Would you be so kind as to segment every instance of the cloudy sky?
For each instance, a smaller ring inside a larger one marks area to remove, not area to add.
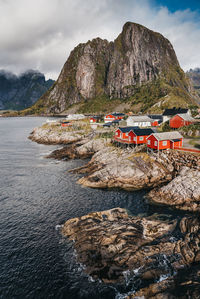
[[[61,69],[70,52],[78,43],[87,41],[98,36],[110,40],[114,40],[121,31],[124,23],[128,21],[139,23],[153,30],[161,33],[170,40],[174,47],[181,65],[184,70],[191,68],[200,67],[200,7],[199,0],[182,1],[178,0],[16,0],[0,0],[0,69],[4,69],[18,74],[28,69],[35,69],[39,70],[45,74],[47,78],[57,79]]]

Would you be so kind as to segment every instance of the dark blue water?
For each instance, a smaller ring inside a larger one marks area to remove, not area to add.
[[[82,267],[76,263],[76,258],[71,243],[60,235],[59,225],[63,223],[70,218],[80,216],[93,211],[98,211],[118,207],[128,208],[134,214],[147,212],[148,208],[143,199],[144,192],[107,191],[85,188],[76,183],[78,176],[68,173],[69,169],[80,166],[85,162],[80,160],[61,162],[44,158],[46,154],[57,148],[56,146],[39,145],[27,139],[27,137],[34,127],[41,125],[46,120],[42,118],[0,118],[0,125],[0,298],[95,298],[116,298],[118,291],[114,286],[105,285],[100,282],[92,282],[90,278],[84,274]]]

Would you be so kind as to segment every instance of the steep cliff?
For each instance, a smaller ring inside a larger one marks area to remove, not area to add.
[[[41,96],[43,94],[50,88],[54,81],[52,80],[45,80],[45,76],[41,73],[37,71],[31,70],[21,74],[22,75],[17,76],[12,73],[1,70],[0,73],[0,109],[11,109],[18,110],[27,108],[34,104]]]
[[[186,75],[190,78],[193,85],[199,95],[200,95],[200,68],[196,68],[194,69],[190,69],[187,73],[186,71]]]
[[[114,42],[110,42],[97,38],[84,44],[80,44],[72,51],[61,72],[56,82],[49,91],[45,94],[41,98],[33,108],[33,112],[42,110],[48,112],[59,113],[69,108],[71,105],[79,103],[79,111],[86,112],[104,111],[108,109],[112,109],[113,105],[123,104],[120,109],[132,109],[136,111],[146,111],[150,109],[158,110],[167,107],[178,105],[186,106],[193,101],[190,94],[191,88],[189,81],[180,67],[176,55],[170,42],[160,34],[152,31],[138,24],[128,22],[123,27],[122,33],[118,36]]]

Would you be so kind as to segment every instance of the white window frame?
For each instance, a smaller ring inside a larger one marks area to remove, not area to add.
[[[137,137],[134,137],[134,141],[137,141]]]
[[[142,136],[140,136],[139,139],[139,141],[144,141],[144,137]]]
[[[158,141],[154,141],[154,146],[158,146]]]
[[[167,141],[163,141],[162,144],[164,146],[168,145],[167,144]]]
[[[149,141],[148,139],[147,144],[150,145],[151,143],[150,139]]]

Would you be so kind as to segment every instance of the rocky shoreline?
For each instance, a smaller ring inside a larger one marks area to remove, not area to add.
[[[144,298],[150,298],[157,294],[162,298],[172,298],[170,297],[164,297],[164,292],[173,290],[175,287],[175,281],[180,279],[178,274],[180,270],[184,269],[200,261],[200,221],[199,217],[183,217],[179,222],[175,219],[164,219],[163,215],[153,215],[149,217],[139,217],[129,215],[126,210],[119,208],[115,208],[110,210],[92,213],[84,216],[68,220],[64,225],[62,229],[62,233],[74,242],[74,246],[77,253],[79,262],[84,263],[86,273],[94,279],[100,279],[106,283],[119,283],[124,281],[126,275],[130,277],[135,284],[136,293],[128,298],[136,298],[138,296],[144,296]],[[177,237],[172,237],[175,231]],[[149,287],[142,288],[145,284]],[[183,280],[187,278],[182,277]]]
[[[62,233],[74,242],[78,260],[85,265],[87,273],[95,279],[100,279],[107,283],[118,283],[124,281],[125,273],[129,273],[136,284],[135,293],[131,294],[126,298],[176,298],[173,292],[181,283],[187,285],[188,281],[180,278],[179,274],[182,269],[192,268],[194,264],[200,261],[200,221],[198,215],[200,208],[200,155],[169,150],[155,154],[148,154],[143,147],[122,149],[115,146],[109,138],[102,138],[98,131],[85,134],[81,131],[70,131],[62,130],[58,133],[54,128],[47,126],[43,128],[35,128],[31,134],[30,139],[39,143],[50,144],[66,144],[63,148],[52,152],[48,157],[62,160],[92,158],[84,166],[70,171],[84,175],[78,181],[81,185],[93,188],[118,188],[130,191],[144,189],[150,189],[146,199],[153,205],[163,205],[178,210],[188,211],[195,216],[186,215],[181,219],[163,219],[166,217],[156,215],[139,217],[129,215],[126,210],[118,208],[106,211],[93,213],[77,218],[68,220],[63,226]],[[196,284],[191,280],[191,290],[188,294],[192,297],[196,292]]]

